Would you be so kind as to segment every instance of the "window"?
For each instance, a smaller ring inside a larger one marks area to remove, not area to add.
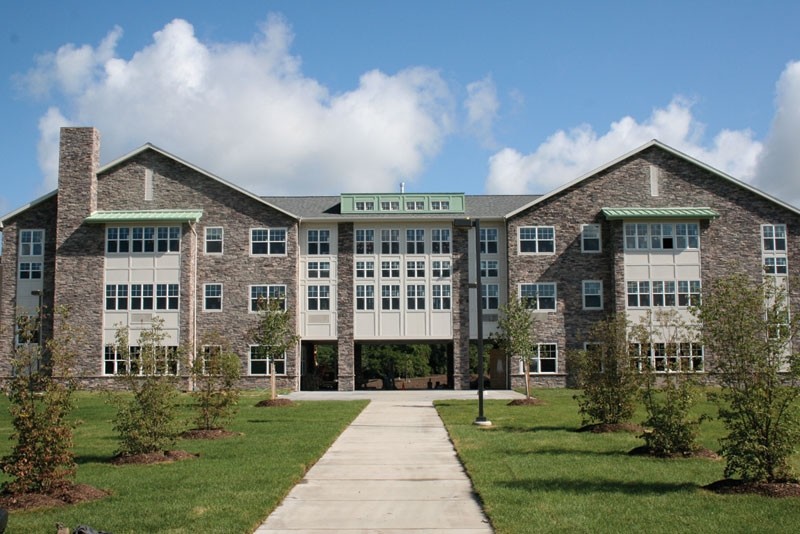
[[[128,310],[128,286],[125,284],[106,284],[106,293],[105,310]]]
[[[489,278],[499,276],[499,269],[497,260],[481,260],[481,276]]]
[[[218,311],[222,310],[222,284],[204,284],[204,300],[203,309],[207,311]]]
[[[786,257],[780,257],[768,256],[764,258],[764,269],[766,274],[775,275],[784,275],[788,274],[787,259]]]
[[[599,224],[582,224],[581,239],[581,251],[585,253],[596,253],[601,252],[601,230]]]
[[[603,309],[603,294],[602,281],[590,280],[592,281],[583,281],[583,309]]]
[[[118,351],[116,347],[112,345],[106,345],[104,352],[104,374],[109,375],[126,374],[129,364],[129,355],[122,351]]]
[[[432,261],[432,274],[433,278],[450,278],[451,274],[451,261],[437,261]]]
[[[541,227],[519,227],[519,252],[525,254],[554,253],[555,249],[554,241],[555,237],[554,227],[546,226]]]
[[[20,279],[42,279],[42,262],[21,262],[19,265],[19,275]]]
[[[527,308],[541,311],[556,310],[556,283],[539,283],[537,284],[521,284],[520,289],[520,297],[525,303]]]
[[[179,370],[178,351],[178,346],[157,347],[152,359],[152,363],[148,362],[149,368],[145,369],[142,364],[141,348],[137,346],[132,346],[125,350],[120,351],[116,346],[107,345],[104,350],[104,373],[108,375],[129,374],[141,375],[145,374],[166,375],[177,375]]]
[[[536,348],[530,359],[530,373],[557,373],[557,345],[553,343],[539,343]],[[524,363],[520,362],[522,372],[524,373]]]
[[[373,201],[355,201],[355,211],[374,211],[375,205]]]
[[[624,227],[626,249],[654,250],[689,249],[699,249],[699,225],[695,223],[654,223],[650,224],[642,223],[626,223]]]
[[[261,308],[266,309],[269,300],[278,299],[281,303],[281,309],[286,310],[286,285],[257,285],[250,287],[250,310],[254,312],[260,311]]]
[[[424,210],[424,201],[407,201],[406,204],[406,210],[409,211],[420,211]]]
[[[424,229],[408,229],[406,232],[406,240],[407,248],[406,252],[409,254],[424,254],[425,250],[424,243]]]
[[[668,307],[676,305],[676,285],[675,281],[652,281],[652,305],[658,307]]]
[[[133,253],[150,253],[155,251],[155,227],[133,227],[131,230],[131,249]]]
[[[249,375],[270,375],[272,362],[267,354],[268,347],[262,346],[250,346],[249,363]],[[274,362],[275,372],[276,375],[286,375],[286,357],[285,352],[281,357],[275,358]]]
[[[431,210],[438,211],[445,211],[450,209],[449,201],[445,200],[440,201],[434,200],[431,203]]]
[[[678,306],[684,307],[698,305],[700,304],[701,284],[699,280],[695,280],[691,281],[678,281]]]
[[[368,229],[358,229],[356,232],[356,244],[355,242],[356,249],[355,254],[374,254],[374,230]]]
[[[481,254],[497,254],[498,250],[498,230],[495,228],[480,228],[480,250]]]
[[[156,284],[156,310],[179,310],[179,288],[178,284]]]
[[[180,247],[181,229],[178,227],[157,227],[157,252],[180,252]]]
[[[407,278],[425,278],[425,261],[407,261],[407,270],[406,274]]]
[[[399,278],[400,274],[399,269],[400,261],[382,261],[381,266],[381,276],[384,278]]]
[[[382,303],[381,308],[384,310],[400,310],[400,285],[382,285],[381,288]]]
[[[432,289],[432,306],[434,310],[451,310],[451,288],[450,284],[433,284]]]
[[[307,287],[307,298],[308,310],[316,311],[317,310],[330,310],[330,286],[324,285],[311,285]]]
[[[374,285],[356,285],[356,310],[374,310]]]
[[[106,253],[126,253],[130,252],[130,243],[129,239],[130,235],[130,229],[123,227],[108,227],[106,231]]]
[[[308,263],[307,268],[308,278],[330,278],[330,262],[326,261],[319,262],[317,261],[312,261]]]
[[[219,368],[219,363],[212,365],[212,359],[219,356],[222,351],[221,345],[204,345],[201,347],[200,358],[198,362],[201,366],[201,371],[203,375],[207,375],[210,372],[215,373],[214,367]]]
[[[432,253],[437,254],[450,254],[451,250],[450,241],[450,229],[434,229],[431,231],[432,247]]]
[[[628,307],[646,307],[650,306],[650,285],[649,281],[627,281],[627,301]]]
[[[762,225],[763,249],[765,251],[786,251],[786,226],[782,224],[777,225]]]
[[[43,256],[44,230],[20,230],[20,241],[19,256]]]
[[[425,310],[425,285],[407,285],[407,310]]]
[[[382,201],[381,204],[381,210],[384,211],[398,211],[400,206],[400,205],[399,201]]]
[[[286,229],[276,229],[259,228],[255,229],[251,229],[251,255],[282,255],[286,254],[286,239],[287,241]]]
[[[482,284],[481,288],[482,290],[482,302],[483,310],[497,310],[499,307],[499,284]]]
[[[131,294],[130,307],[131,310],[154,310],[154,286],[151,284],[132,284],[130,287],[130,296]]]
[[[308,230],[307,235],[307,253],[310,255],[326,255],[330,254],[330,230]]]
[[[667,372],[671,371],[686,372],[702,372],[704,368],[704,351],[703,346],[697,343],[688,342],[672,343],[657,342],[650,345],[643,345],[639,343],[631,343],[629,350],[632,367],[642,372],[647,367],[657,372]]]
[[[648,249],[648,224],[625,224],[625,249]]]
[[[223,228],[219,227],[207,227],[205,230],[205,254],[223,254]]]
[[[356,278],[374,278],[374,261],[357,261],[356,264]]]
[[[400,237],[399,239],[400,230],[396,229],[383,229],[381,232],[381,252],[384,254],[400,254]]]

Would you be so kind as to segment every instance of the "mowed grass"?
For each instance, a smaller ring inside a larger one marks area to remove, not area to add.
[[[105,403],[105,396],[98,394],[78,393],[75,418],[84,421],[76,430],[75,450],[78,467],[76,481],[111,491],[110,497],[95,502],[43,510],[11,513],[7,533],[54,533],[56,521],[73,528],[82,523],[116,534],[151,532],[186,533],[251,533],[266,517],[364,407],[367,401],[339,402],[296,402],[294,406],[277,408],[257,408],[253,405],[266,395],[246,394],[241,400],[239,414],[229,428],[243,435],[219,440],[180,440],[174,448],[200,454],[198,458],[168,464],[115,466],[109,463],[118,444],[112,426],[114,408]],[[0,456],[7,454],[13,444],[8,438],[11,430],[7,398],[0,399]],[[192,415],[186,408],[183,412],[187,419]],[[183,396],[183,403],[190,402],[189,396]]]
[[[644,443],[633,434],[593,434],[576,432],[581,423],[573,390],[536,390],[533,392],[548,404],[534,407],[511,407],[504,401],[486,401],[486,417],[494,424],[490,429],[473,426],[477,410],[476,401],[440,401],[436,405],[497,533],[598,532],[696,533],[797,532],[800,524],[800,499],[751,496],[722,496],[703,490],[702,486],[723,478],[724,460],[692,459],[667,460],[627,455],[628,451]],[[715,451],[723,431],[719,421],[709,421],[701,426],[701,443]],[[714,415],[715,410],[706,402],[697,409]],[[643,420],[641,412],[636,421]]]

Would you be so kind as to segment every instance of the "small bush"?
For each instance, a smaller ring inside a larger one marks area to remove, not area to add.
[[[241,363],[238,355],[231,350],[229,346],[225,345],[221,336],[216,335],[211,338],[204,340],[204,350],[200,357],[195,360],[192,370],[196,388],[192,395],[194,399],[194,407],[197,411],[197,416],[194,420],[196,428],[207,430],[222,428],[226,424],[234,417],[238,410],[238,403],[240,392],[237,386],[241,373]]]
[[[697,449],[696,441],[700,424],[706,417],[690,418],[690,412],[697,400],[696,387],[687,376],[676,374],[664,375],[662,387],[655,387],[652,375],[642,393],[642,400],[648,416],[642,423],[648,429],[640,436],[645,442],[650,453],[659,456],[687,455]]]

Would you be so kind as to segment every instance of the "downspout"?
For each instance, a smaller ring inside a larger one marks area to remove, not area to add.
[[[197,275],[198,263],[197,259],[198,255],[198,244],[199,240],[196,228],[196,222],[190,222],[190,228],[193,236],[192,259],[191,288],[192,293],[191,312],[191,326],[192,330],[191,341],[191,365],[193,370],[197,357],[196,351],[197,337]],[[194,378],[194,374],[190,372],[189,383],[189,389],[194,391],[195,387]]]

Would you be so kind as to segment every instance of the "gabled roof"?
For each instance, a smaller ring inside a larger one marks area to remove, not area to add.
[[[721,178],[730,182],[774,203],[779,205],[796,214],[800,215],[800,209],[770,195],[713,167],[700,161],[657,140],[653,139],[647,143],[609,162],[586,173],[576,179],[553,190],[520,208],[506,214],[505,219],[510,218],[554,196],[607,169],[652,147],[656,147],[716,175]]]
[[[32,207],[50,198],[56,196],[57,190],[48,193],[20,207],[15,210],[4,215],[0,220],[0,231],[4,226],[5,222],[10,219]]]

